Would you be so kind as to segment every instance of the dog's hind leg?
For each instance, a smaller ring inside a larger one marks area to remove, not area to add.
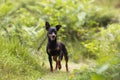
[[[68,55],[64,55],[66,64],[65,63],[66,69],[67,73],[69,71],[68,68]]]
[[[68,53],[65,47],[64,48],[64,55],[65,61],[66,63],[65,64],[67,73],[69,71],[68,68]]]

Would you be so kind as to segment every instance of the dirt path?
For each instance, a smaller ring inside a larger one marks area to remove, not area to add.
[[[62,62],[62,68],[59,72],[59,70],[55,71],[52,73],[49,71],[47,72],[45,76],[44,76],[40,79],[38,80],[67,80],[71,77],[74,70],[76,69],[80,69],[82,65],[83,66],[88,66],[85,64],[81,63],[77,64],[72,62],[69,63],[69,72],[67,73],[65,69],[65,65],[64,64],[66,63]],[[54,65],[55,67],[55,64]],[[49,68],[49,65],[48,66]]]

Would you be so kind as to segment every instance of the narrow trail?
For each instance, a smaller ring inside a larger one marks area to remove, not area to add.
[[[51,73],[48,69],[47,73],[39,80],[68,80],[71,76],[72,78],[72,74],[75,69],[79,69],[83,66],[89,66],[87,64],[81,63],[77,64],[72,62],[69,63],[69,72],[66,72],[65,66],[65,62],[62,62],[62,69],[60,70],[56,70],[55,72],[55,69],[53,73]],[[55,67],[55,64],[52,65]],[[49,65],[46,66],[49,68]]]

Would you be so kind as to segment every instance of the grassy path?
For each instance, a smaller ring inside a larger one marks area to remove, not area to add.
[[[86,66],[86,64],[80,63],[78,64],[70,62],[69,65],[69,72],[66,72],[64,64],[64,62],[62,62],[62,68],[59,72],[59,70],[55,71],[52,73],[48,70],[44,76],[43,75],[42,79],[39,80],[68,80],[71,76],[72,78],[72,72],[76,69],[80,69],[82,65],[83,66]],[[49,64],[48,67],[49,69]],[[55,67],[55,64],[54,65]]]

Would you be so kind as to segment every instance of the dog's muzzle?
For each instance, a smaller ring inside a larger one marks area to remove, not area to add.
[[[56,39],[56,34],[54,33],[50,34],[49,33],[49,37],[52,41]]]

